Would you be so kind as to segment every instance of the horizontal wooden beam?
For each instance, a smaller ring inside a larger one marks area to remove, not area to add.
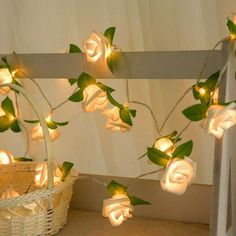
[[[134,52],[114,53],[111,55],[115,58],[120,58],[119,62],[115,71],[115,75],[112,75],[108,69],[105,63],[100,62],[92,63],[85,62],[83,53],[74,54],[64,53],[27,54],[20,54],[16,55],[8,54],[0,54],[0,57],[6,56],[10,64],[15,68],[21,68],[28,76],[22,75],[19,77],[25,77],[29,76],[35,78],[76,78],[83,70],[97,78],[120,78],[143,79],[195,79],[198,77],[202,67],[210,51],[206,50],[204,51],[164,51]],[[219,50],[212,52],[207,68],[204,75],[207,76],[221,68],[226,59],[224,51]]]

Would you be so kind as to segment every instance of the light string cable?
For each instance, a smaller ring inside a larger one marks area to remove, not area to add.
[[[196,82],[197,85],[203,78],[203,74],[205,71],[209,63],[211,57],[216,48],[221,44],[229,39],[229,37],[225,37],[217,42],[212,49],[208,52],[207,57],[204,63],[200,72],[199,77]],[[177,101],[171,109],[164,120],[163,124],[161,126],[160,130],[161,132],[164,128],[167,122],[178,106],[182,101],[188,93],[192,91],[192,87],[191,87],[187,89],[183,94]]]

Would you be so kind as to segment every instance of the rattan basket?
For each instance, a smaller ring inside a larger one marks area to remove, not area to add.
[[[77,177],[73,176],[68,177],[65,181],[55,185],[54,183],[53,168],[53,162],[51,152],[50,138],[46,122],[44,117],[40,111],[38,111],[38,106],[36,102],[33,98],[26,94],[25,90],[17,85],[9,84],[2,85],[0,87],[8,86],[15,90],[20,92],[29,102],[32,106],[41,124],[44,135],[46,152],[48,177],[47,186],[40,189],[34,185],[35,168],[38,163],[34,162],[15,162],[11,164],[4,165],[0,165],[0,195],[9,188],[15,189],[13,190],[20,194],[19,196],[0,200],[0,236],[13,236],[54,235],[66,224],[67,218],[67,214],[72,194],[73,184]]]

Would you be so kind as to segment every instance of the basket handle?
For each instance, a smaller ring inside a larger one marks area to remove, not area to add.
[[[26,91],[21,87],[17,85],[8,83],[4,83],[6,84],[0,84],[0,87],[9,87],[17,91],[23,95],[32,107],[36,115],[40,122],[41,127],[43,132],[45,142],[45,146],[47,162],[47,167],[48,181],[47,185],[48,189],[53,187],[54,186],[53,167],[53,163],[51,147],[51,141],[48,128],[43,113],[37,108],[40,107],[37,102],[33,97],[26,93]]]

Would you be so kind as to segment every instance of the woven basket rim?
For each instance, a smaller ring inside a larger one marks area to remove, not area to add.
[[[36,201],[38,201],[42,199],[50,198],[56,193],[61,192],[68,187],[72,185],[78,177],[79,176],[72,176],[68,178],[63,182],[50,188],[44,187],[46,188],[39,189],[32,192],[21,195],[17,197],[5,199],[0,199],[0,208],[13,207],[19,205],[30,203]]]

